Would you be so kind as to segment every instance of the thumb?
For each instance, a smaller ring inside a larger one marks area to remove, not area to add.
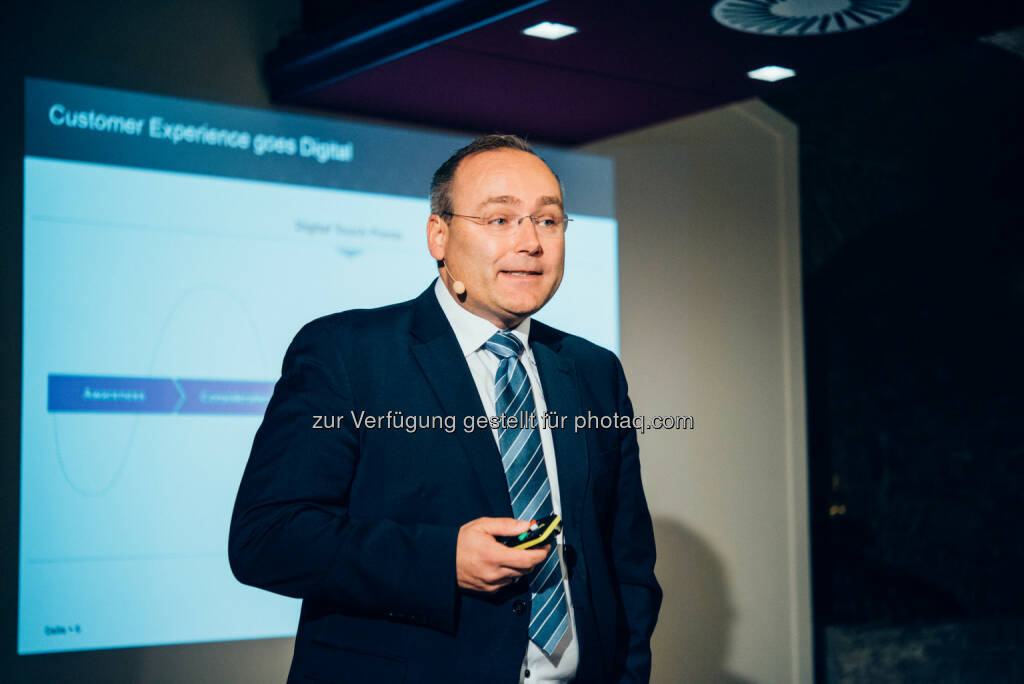
[[[510,536],[517,535],[529,529],[530,521],[524,521],[511,518],[481,518],[481,523],[480,527],[482,531],[495,536]]]

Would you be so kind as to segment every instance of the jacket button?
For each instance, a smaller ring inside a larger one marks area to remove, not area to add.
[[[512,610],[514,615],[519,616],[525,612],[526,604],[523,600],[517,600],[513,603]]]

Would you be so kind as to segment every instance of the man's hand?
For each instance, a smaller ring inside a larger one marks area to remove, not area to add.
[[[497,542],[495,536],[515,536],[529,529],[530,521],[522,521],[511,518],[496,518],[482,517],[464,524],[460,529],[457,540],[456,560],[457,582],[461,588],[482,592],[492,593],[528,574],[547,557],[551,544],[527,549],[514,549]]]

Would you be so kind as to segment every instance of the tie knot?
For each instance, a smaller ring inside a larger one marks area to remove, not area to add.
[[[509,331],[498,331],[493,335],[484,343],[484,347],[502,359],[518,357],[524,349],[523,345],[517,337]]]

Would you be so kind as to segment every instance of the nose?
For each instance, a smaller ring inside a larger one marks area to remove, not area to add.
[[[534,254],[541,252],[541,245],[534,221],[532,217],[530,215],[519,217],[516,232],[516,251]]]

